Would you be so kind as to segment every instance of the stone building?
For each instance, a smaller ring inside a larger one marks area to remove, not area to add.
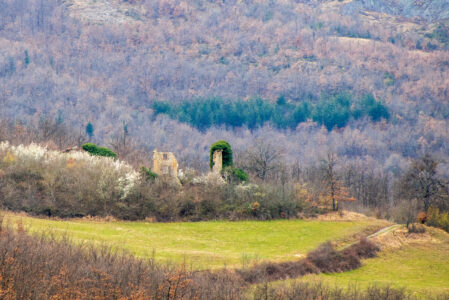
[[[213,153],[213,163],[212,172],[220,175],[223,167],[223,150],[215,150]]]
[[[161,179],[166,181],[177,185],[181,185],[181,184],[178,178],[178,163],[175,156],[172,152],[159,152],[155,149],[153,152],[153,170]]]

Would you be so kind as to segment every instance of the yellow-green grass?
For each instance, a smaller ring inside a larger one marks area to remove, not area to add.
[[[432,242],[420,242],[405,244],[400,248],[391,250],[386,250],[381,252],[378,257],[364,260],[361,268],[349,272],[334,274],[309,275],[299,280],[315,281],[316,280],[323,281],[331,285],[336,285],[342,287],[353,285],[357,285],[363,288],[372,285],[389,285],[400,288],[406,288],[418,296],[431,295],[439,295],[443,293],[449,293],[449,235],[438,230],[427,228],[433,238]]]
[[[373,227],[378,229],[389,225],[384,221],[371,219],[348,221],[288,220],[266,221],[245,221],[237,222],[219,221],[186,223],[158,223],[117,221],[113,222],[99,222],[80,220],[53,220],[6,214],[6,221],[14,225],[21,219],[25,229],[33,233],[52,233],[58,235],[66,235],[76,242],[92,242],[99,245],[105,245],[118,250],[125,250],[138,257],[154,257],[160,261],[184,262],[195,269],[221,268],[225,266],[232,267],[240,267],[245,264],[259,260],[284,261],[298,259],[324,242],[330,240],[338,240],[343,243],[354,240],[354,235]]]

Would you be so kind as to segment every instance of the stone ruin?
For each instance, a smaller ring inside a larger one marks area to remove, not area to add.
[[[213,163],[212,172],[220,175],[223,167],[223,150],[215,150],[213,153]]]
[[[153,152],[153,171],[163,180],[170,183],[177,185],[181,185],[178,176],[178,163],[175,156],[172,152],[159,152],[155,149]]]
[[[172,152],[159,152],[156,148],[153,152],[153,167],[152,171],[158,175],[158,178],[170,184],[181,186],[180,181],[178,177],[178,163],[175,156]],[[208,174],[215,178],[216,177],[222,180],[223,156],[223,150],[215,150],[213,154],[213,163],[212,172]]]

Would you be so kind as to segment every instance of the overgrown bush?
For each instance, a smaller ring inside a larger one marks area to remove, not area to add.
[[[317,267],[322,273],[342,272],[358,268],[361,264],[359,257],[354,253],[356,252],[348,251],[339,252],[334,249],[330,242],[321,245],[315,250],[307,255],[307,259]]]
[[[86,151],[92,155],[99,156],[110,157],[117,158],[117,154],[111,150],[105,147],[100,147],[92,143],[86,143],[82,145],[82,149]]]
[[[227,167],[224,171],[226,176],[230,182],[235,183],[249,182],[249,177],[242,169],[231,167]]]
[[[141,173],[145,179],[146,181],[150,181],[154,182],[158,177],[159,176],[148,168],[144,166],[142,166],[141,169]]]
[[[419,212],[417,216],[417,218],[418,222],[422,224],[426,223],[426,222],[428,218],[427,213],[425,212]]]
[[[361,238],[359,242],[350,246],[343,250],[343,253],[352,254],[361,259],[371,258],[376,257],[377,253],[380,249],[377,245],[372,242],[371,242],[366,238]]]
[[[339,272],[343,272],[355,269],[361,266],[360,259],[375,257],[380,249],[374,244],[365,238],[362,238],[359,242],[348,247],[340,251],[335,250],[330,242],[325,243],[309,253],[306,258],[298,261],[294,261],[278,263],[269,262],[260,264],[251,268],[236,270],[242,277],[244,281],[252,284],[267,281],[274,281],[287,278],[294,278],[309,274]]]
[[[434,207],[430,207],[427,214],[428,216],[426,225],[430,226],[437,227],[449,232],[449,212],[440,212],[440,210],[439,209]]]

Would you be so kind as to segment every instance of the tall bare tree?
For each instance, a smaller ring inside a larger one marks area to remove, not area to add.
[[[428,211],[429,207],[437,204],[440,200],[445,199],[445,183],[438,173],[437,169],[440,163],[439,161],[429,154],[427,154],[422,157],[413,161],[410,167],[401,179],[400,186],[400,192],[402,197],[404,196],[410,199],[416,199],[422,203],[424,211]]]
[[[350,197],[348,190],[343,184],[343,183],[336,171],[336,167],[338,162],[337,157],[334,153],[330,152],[327,154],[327,158],[322,160],[322,167],[324,170],[324,181],[327,187],[327,193],[326,197],[332,204],[332,210],[336,212],[339,208],[339,201],[355,201],[356,198]]]
[[[243,156],[244,157],[243,164],[245,168],[250,172],[256,175],[259,179],[265,180],[274,172],[280,168],[280,161],[283,155],[283,149],[271,142],[263,138],[257,138],[253,145],[248,148],[245,152]]]

